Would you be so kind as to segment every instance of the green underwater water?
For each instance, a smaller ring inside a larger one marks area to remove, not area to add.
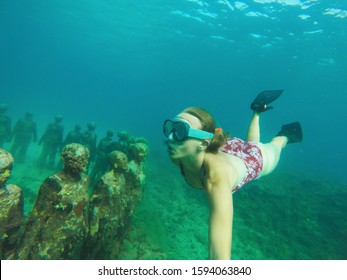
[[[189,106],[200,106],[209,110],[232,136],[243,137],[251,115],[249,105],[259,91],[267,89],[284,89],[283,96],[274,103],[274,109],[263,115],[261,120],[262,140],[269,141],[283,124],[300,120],[304,130],[304,142],[288,147],[276,171],[267,177],[249,184],[234,195],[233,259],[347,259],[346,187],[347,183],[345,144],[347,129],[341,129],[340,121],[346,119],[347,85],[346,72],[347,66],[346,37],[347,1],[287,0],[220,1],[184,0],[71,1],[67,0],[35,1],[13,0],[0,2],[0,103],[8,104],[8,114],[12,119],[12,126],[28,111],[33,112],[33,119],[37,124],[39,137],[56,114],[62,115],[66,134],[77,124],[83,126],[92,121],[97,124],[98,140],[110,127],[116,132],[124,129],[137,136],[143,136],[149,140],[151,153],[147,165],[147,182],[143,199],[134,216],[131,230],[124,244],[123,259],[206,259],[208,254],[208,206],[203,192],[191,189],[181,177],[177,168],[171,164],[162,145],[162,122]],[[10,182],[17,184],[23,189],[25,197],[25,215],[29,213],[40,185],[45,178],[56,171],[40,170],[34,166],[41,149],[36,144],[30,146],[27,163],[22,165],[15,163]]]
[[[243,260],[318,260],[323,259],[334,260],[347,259],[347,246],[346,242],[347,224],[345,216],[347,209],[345,202],[347,197],[347,187],[345,183],[320,178],[315,174],[301,174],[279,169],[269,175],[250,183],[234,194],[234,209],[232,258]],[[129,232],[123,244],[121,259],[157,259],[185,260],[206,259],[208,255],[208,205],[203,191],[192,189],[182,179],[177,168],[173,166],[167,157],[150,156],[147,163],[147,178],[142,201],[133,216]],[[30,163],[14,166],[13,173],[9,181],[22,187],[25,198],[25,213],[28,214],[35,200],[37,190],[44,178],[52,174],[50,170],[37,170]]]

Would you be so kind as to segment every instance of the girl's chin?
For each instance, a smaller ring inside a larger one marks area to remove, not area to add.
[[[177,153],[173,150],[168,150],[168,153],[170,158],[173,162],[177,161],[179,157],[178,157]]]
[[[175,150],[170,148],[168,148],[167,151],[170,157],[174,155],[175,154]]]

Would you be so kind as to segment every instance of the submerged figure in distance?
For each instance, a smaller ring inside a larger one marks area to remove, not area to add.
[[[37,139],[37,128],[36,124],[32,119],[33,114],[30,112],[26,112],[25,117],[17,121],[14,127],[12,135],[13,139],[13,143],[11,148],[11,152],[16,159],[20,163],[24,162],[26,156],[27,150],[31,142],[36,143]]]
[[[81,144],[88,148],[90,154],[87,170],[89,170],[89,166],[90,166],[93,161],[94,163],[96,151],[97,135],[95,131],[96,127],[96,124],[93,122],[91,122],[87,124],[87,129],[81,136]]]
[[[173,163],[179,166],[183,177],[189,185],[206,191],[209,201],[210,212],[209,223],[209,259],[231,259],[232,237],[233,202],[232,193],[239,189],[247,183],[259,177],[271,173],[277,165],[283,148],[288,144],[302,141],[302,130],[299,122],[282,126],[282,130],[267,144],[260,143],[259,114],[273,108],[267,105],[278,98],[282,92],[281,90],[262,91],[253,102],[250,108],[254,111],[245,141],[238,138],[229,138],[229,133],[224,133],[220,127],[216,127],[216,122],[206,110],[196,107],[187,108],[173,119],[165,120],[163,128],[164,134],[167,138],[168,153]]]
[[[0,104],[0,147],[4,147],[4,143],[10,141],[11,135],[11,119],[6,113],[8,106],[5,104]]]
[[[68,133],[63,143],[63,147],[64,147],[69,144],[74,143],[81,143],[82,135],[81,130],[81,126],[79,125],[75,125],[74,129]]]
[[[48,167],[53,170],[57,153],[61,153],[63,146],[63,140],[64,128],[61,123],[63,118],[59,115],[57,115],[54,122],[49,124],[48,125],[45,131],[40,139],[38,143],[39,145],[43,144],[41,153],[40,157],[38,161],[38,166],[41,168],[45,167],[46,162],[48,158]]]
[[[105,137],[101,139],[96,149],[95,162],[92,171],[90,175],[91,181],[93,186],[107,170],[109,167],[109,152],[110,154],[113,150],[114,144],[115,143],[112,139],[114,134],[113,130],[109,129],[106,133]]]

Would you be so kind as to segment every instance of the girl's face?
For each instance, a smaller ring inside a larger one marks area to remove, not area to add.
[[[172,161],[176,162],[183,158],[197,155],[201,151],[197,148],[201,144],[202,140],[193,138],[189,138],[183,141],[175,141],[173,137],[169,136],[167,141],[168,151],[170,157]],[[201,129],[201,124],[198,118],[194,116],[184,112],[183,112],[175,116],[179,119],[189,124],[191,128]]]

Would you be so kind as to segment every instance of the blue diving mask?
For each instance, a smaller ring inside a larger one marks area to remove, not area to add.
[[[212,139],[214,135],[215,134],[205,131],[191,128],[189,124],[177,118],[173,118],[175,119],[166,119],[163,125],[163,132],[166,137],[169,137],[171,133],[172,135],[174,140],[177,141],[183,141],[189,138],[194,138],[203,140],[206,139]]]

